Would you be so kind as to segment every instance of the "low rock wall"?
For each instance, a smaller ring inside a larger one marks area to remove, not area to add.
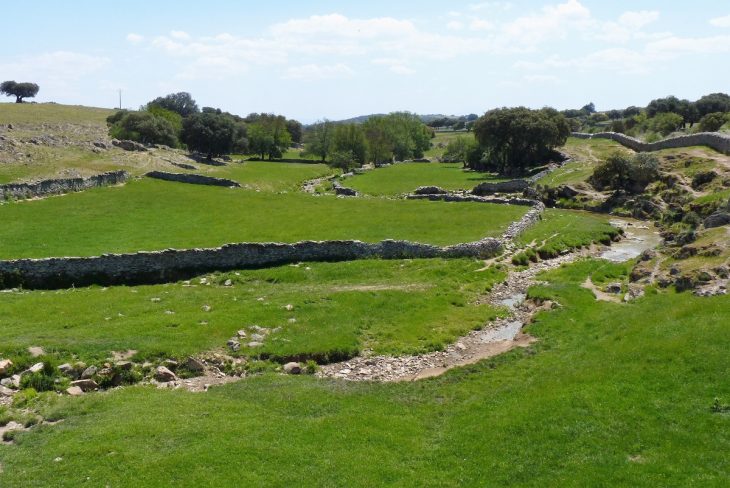
[[[147,172],[145,176],[156,179],[192,184],[229,187],[242,187],[238,182],[232,180],[213,177],[195,174],[188,174],[172,173],[157,171]]]
[[[493,183],[491,182],[483,182],[476,186],[472,191],[473,194],[481,196],[497,193],[520,193],[526,190],[530,186],[526,179],[515,179],[513,180]]]
[[[443,201],[448,202],[475,202],[480,203],[503,204],[527,206],[534,206],[540,203],[536,200],[520,198],[481,197],[476,195],[446,194],[414,194],[406,196],[406,199],[415,200]]]
[[[722,153],[730,155],[730,136],[718,133],[710,132],[706,132],[680,136],[651,143],[644,142],[624,134],[613,132],[602,132],[593,134],[579,133],[572,133],[573,137],[584,139],[598,138],[605,139],[611,139],[637,152],[651,152],[664,149],[677,148],[696,146],[708,146]]]
[[[142,252],[126,254],[110,254],[93,257],[75,257],[0,261],[0,288],[23,287],[33,289],[52,289],[95,284],[107,286],[112,285],[128,285],[169,282],[192,277],[207,272],[263,267],[305,261],[342,261],[372,258],[393,259],[451,257],[488,257],[496,255],[502,249],[502,241],[494,238],[487,238],[476,242],[443,247],[404,241],[385,240],[378,243],[366,243],[358,241],[305,241],[292,244],[274,243],[250,243],[228,244],[218,248],[178,250],[170,249],[157,252]]]
[[[81,191],[92,188],[120,184],[126,182],[130,175],[125,171],[114,171],[83,178],[50,179],[32,183],[21,183],[0,185],[0,200],[17,199],[24,199]]]

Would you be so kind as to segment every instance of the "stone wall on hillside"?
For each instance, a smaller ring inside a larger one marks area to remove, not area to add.
[[[228,244],[218,248],[178,250],[171,249],[157,252],[142,252],[127,254],[110,254],[93,257],[75,257],[0,261],[0,288],[22,287],[34,289],[52,289],[95,284],[104,285],[127,285],[169,282],[192,277],[207,272],[263,267],[305,261],[342,261],[372,258],[393,259],[449,257],[490,257],[498,253],[503,245],[499,239],[487,238],[477,242],[445,247],[441,247],[405,241],[386,240],[378,243],[366,243],[358,241],[305,241],[292,244],[276,243],[250,243]]]
[[[644,142],[624,134],[613,132],[605,132],[590,134],[573,132],[571,136],[582,139],[589,139],[593,138],[610,139],[615,141],[637,152],[650,152],[664,149],[677,148],[696,146],[708,146],[722,153],[730,155],[730,136],[718,133],[710,132],[705,132],[675,137],[651,143]]]
[[[528,181],[523,179],[514,179],[514,180],[499,182],[484,182],[477,185],[472,191],[474,195],[482,196],[497,193],[520,193],[526,190],[529,186]]]
[[[232,180],[195,174],[189,174],[173,173],[158,171],[147,172],[145,176],[156,179],[192,184],[229,187],[240,187],[241,185],[237,182]]]
[[[125,171],[114,171],[83,178],[75,178],[53,179],[30,183],[21,183],[0,185],[0,200],[17,199],[25,199],[80,191],[92,188],[120,184],[126,182],[130,175]]]

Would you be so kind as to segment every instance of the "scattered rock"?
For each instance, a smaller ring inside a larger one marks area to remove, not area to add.
[[[0,360],[0,375],[5,375],[10,369],[13,365],[12,361],[8,359],[2,359],[4,360]]]
[[[283,367],[284,371],[288,374],[300,374],[302,370],[301,365],[297,362],[288,362],[290,363],[286,363]]]
[[[133,363],[129,361],[118,361],[114,363],[116,368],[124,371],[128,371],[132,369],[133,367]]]
[[[177,361],[170,359],[165,359],[162,364],[169,369],[173,371],[175,371],[178,367],[179,363]]]
[[[237,335],[239,338],[243,338],[247,336],[247,334],[245,330],[242,329],[237,331]]]
[[[0,397],[8,397],[12,396],[15,392],[15,391],[5,386],[0,386]]]
[[[204,371],[205,367],[204,363],[198,359],[193,357],[189,357],[183,362],[182,367],[185,369],[192,372],[200,372]]]
[[[111,141],[113,145],[127,151],[133,151],[146,152],[147,148],[143,145],[137,142],[128,140],[119,140],[115,139]]]
[[[237,339],[233,338],[227,341],[227,345],[233,352],[237,352],[240,348],[240,343]]]
[[[616,294],[621,293],[622,289],[622,287],[621,283],[609,283],[605,288],[605,292],[607,293]]]
[[[84,392],[92,391],[98,389],[98,385],[94,380],[88,379],[83,379],[71,382],[71,387],[76,387],[80,388]]]
[[[233,285],[233,283],[231,279],[226,279],[224,283],[224,286],[229,287]]]
[[[212,308],[208,305],[206,304],[201,307],[202,311],[206,312],[210,312]]]
[[[75,373],[74,367],[69,364],[69,363],[66,363],[59,365],[58,368],[61,373],[66,375],[69,376]]]
[[[95,375],[97,374],[98,369],[97,367],[92,365],[87,368],[82,372],[81,376],[81,380],[85,380],[91,378]]]
[[[36,363],[29,368],[28,368],[27,372],[31,373],[32,374],[41,372],[44,368],[44,363],[42,362],[38,362],[40,363]]]
[[[71,386],[65,390],[68,395],[73,396],[78,396],[83,395],[84,391],[78,386]]]
[[[416,189],[413,193],[417,195],[445,194],[449,192],[437,186],[421,186]]]
[[[253,341],[247,344],[247,347],[251,348],[255,348],[263,346],[263,342]]]
[[[730,224],[730,212],[719,211],[714,213],[708,217],[704,221],[704,227],[708,229],[722,226]]]
[[[154,377],[157,381],[164,382],[169,382],[177,380],[177,376],[171,371],[167,368],[163,366],[158,366],[155,371]]]

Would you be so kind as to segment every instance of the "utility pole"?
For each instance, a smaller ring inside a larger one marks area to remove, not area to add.
[[[123,109],[122,108],[122,90],[120,89],[118,90],[119,94],[119,110]]]

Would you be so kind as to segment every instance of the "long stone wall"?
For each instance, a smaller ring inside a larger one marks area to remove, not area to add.
[[[503,241],[493,238],[487,238],[476,242],[443,247],[404,241],[385,240],[378,243],[366,243],[354,240],[342,241],[305,241],[292,244],[276,243],[251,243],[229,244],[216,248],[179,250],[170,249],[157,252],[142,252],[126,254],[110,254],[93,257],[82,257],[31,259],[0,261],[0,288],[24,287],[34,289],[51,289],[94,284],[105,285],[127,285],[168,282],[192,277],[206,272],[263,267],[305,261],[342,261],[372,258],[393,259],[449,257],[488,257],[496,255],[501,249]]]
[[[147,172],[145,176],[156,179],[192,184],[229,187],[240,187],[241,185],[237,182],[232,180],[207,176],[195,174],[190,174],[172,173],[157,171]]]
[[[600,138],[613,140],[637,152],[650,152],[664,149],[677,148],[696,146],[707,146],[722,153],[730,155],[730,136],[712,132],[705,132],[675,137],[651,143],[644,142],[624,134],[613,132],[604,132],[592,134],[574,132],[571,136],[582,139]]]
[[[130,175],[125,171],[113,171],[85,178],[50,179],[32,183],[21,183],[0,185],[0,200],[17,199],[23,199],[81,191],[92,188],[120,184],[126,182]]]

